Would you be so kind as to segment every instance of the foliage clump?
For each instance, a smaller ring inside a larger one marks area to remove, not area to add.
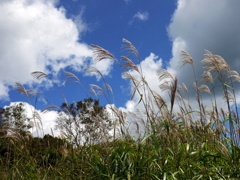
[[[66,103],[61,104],[61,111],[59,111],[59,115],[56,122],[56,128],[60,130],[66,138],[71,140],[77,147],[84,143],[92,144],[101,142],[104,138],[106,141],[108,137],[110,137],[109,133],[112,128],[112,123],[110,119],[109,115],[104,107],[100,106],[99,100],[95,100],[91,98],[82,100],[76,103],[73,103],[69,105]]]

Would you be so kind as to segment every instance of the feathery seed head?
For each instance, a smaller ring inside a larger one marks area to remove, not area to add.
[[[236,101],[235,100],[235,99],[230,91],[227,90],[227,91],[224,97],[223,97],[226,101],[227,103],[227,101],[232,102]]]
[[[214,83],[214,81],[211,73],[209,72],[211,71],[204,71],[202,75],[203,77],[202,81],[206,84],[209,83]]]
[[[173,80],[175,80],[174,76],[166,70],[164,69],[159,69],[156,71],[158,76],[159,81],[161,81],[167,78],[169,78]]]
[[[99,62],[105,59],[107,59],[116,60],[112,54],[108,51],[101,47],[96,45],[90,45],[93,50],[94,58],[96,62]]]
[[[121,59],[125,62],[127,63],[123,64],[123,68],[124,67],[128,69],[133,69],[138,72],[139,72],[138,68],[137,67],[128,57],[124,56],[122,56]]]
[[[45,73],[40,71],[35,71],[30,74],[36,79],[39,79],[44,78],[49,76]]]
[[[184,63],[183,64],[182,66],[186,65],[187,64],[191,64],[193,67],[194,63],[192,58],[186,51],[182,51],[182,56],[184,56],[184,58],[180,61]]]
[[[210,71],[221,73],[221,74],[225,72],[225,71],[229,72],[230,70],[229,66],[228,65],[224,59],[220,56],[217,55],[213,55],[210,51],[206,51],[205,56],[204,54],[204,59],[202,60],[203,66],[203,67],[207,69],[207,71],[212,72]]]
[[[184,88],[186,92],[188,92],[188,88],[186,87],[185,83],[182,83],[182,87]]]
[[[130,55],[128,56],[134,56],[138,58],[139,60],[139,54],[135,46],[129,41],[125,39],[122,40],[125,44],[122,45],[123,49],[124,47],[123,51],[130,51]]]
[[[234,81],[240,82],[240,76],[237,71],[231,70],[229,73],[229,78],[234,78]]]
[[[204,93],[205,92],[211,94],[211,92],[208,86],[204,84],[205,85],[202,85],[199,87],[200,91],[200,93]]]

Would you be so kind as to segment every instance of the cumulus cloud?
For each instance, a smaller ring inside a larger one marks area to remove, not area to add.
[[[13,0],[9,1],[0,1],[0,10],[1,14],[0,19],[0,65],[0,99],[8,98],[9,87],[13,85],[17,82],[30,85],[32,84],[32,78],[29,73],[37,70],[56,75],[59,71],[67,67],[70,67],[76,71],[82,71],[84,66],[91,64],[92,52],[88,45],[81,42],[82,35],[87,29],[86,24],[81,19],[81,14],[75,18],[75,21],[66,17],[66,11],[63,7],[57,8],[55,6],[58,1],[52,0],[51,1],[41,0],[32,1],[26,0]],[[105,66],[104,67],[103,71],[109,72],[109,67]]]

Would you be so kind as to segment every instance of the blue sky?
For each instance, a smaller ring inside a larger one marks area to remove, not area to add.
[[[240,1],[216,0],[152,0],[146,1],[140,0],[41,0],[1,0],[0,5],[0,63],[0,107],[7,106],[11,102],[26,101],[25,97],[14,91],[15,82],[22,83],[26,89],[35,89],[44,95],[53,105],[60,106],[63,101],[61,95],[50,81],[37,81],[32,78],[31,71],[42,71],[48,74],[60,87],[69,103],[76,101],[83,100],[86,96],[82,88],[77,84],[64,85],[64,71],[69,71],[78,76],[90,96],[94,97],[89,91],[89,84],[96,84],[102,87],[103,81],[94,75],[84,74],[84,68],[88,65],[97,67],[105,77],[106,81],[112,87],[116,106],[131,111],[140,98],[136,96],[131,102],[129,94],[133,87],[128,80],[124,80],[121,75],[122,71],[120,67],[112,61],[108,60],[95,64],[90,46],[92,44],[99,45],[113,54],[119,61],[121,56],[126,54],[121,47],[123,38],[132,42],[139,51],[144,74],[151,87],[160,93],[158,80],[155,71],[163,67],[179,78],[179,85],[183,82],[190,88],[192,87],[193,77],[190,67],[181,68],[181,51],[186,50],[195,60],[196,75],[200,80],[203,69],[200,62],[206,49],[223,57],[233,69],[239,71],[240,65],[240,23],[239,19],[240,15]],[[35,109],[40,110],[48,105],[40,98],[32,97],[31,102]],[[99,96],[102,105],[109,104],[103,96]],[[195,94],[190,89],[189,96],[195,99]],[[49,119],[48,124],[53,124]],[[52,115],[52,122],[55,117]]]

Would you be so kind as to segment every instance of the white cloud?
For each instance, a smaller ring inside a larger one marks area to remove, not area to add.
[[[0,84],[0,99],[5,100],[9,100],[8,93],[9,90],[7,86],[3,85],[5,84],[4,83]]]
[[[0,1],[0,10],[1,14],[0,19],[0,65],[0,98],[8,99],[9,86],[13,86],[15,82],[19,82],[23,84],[27,84],[31,85],[33,82],[30,73],[37,70],[56,75],[61,70],[67,67],[71,67],[76,71],[82,71],[84,66],[92,62],[92,52],[86,43],[80,43],[83,34],[87,29],[86,25],[81,18],[81,14],[75,18],[75,22],[71,19],[66,19],[66,11],[63,7],[59,8],[54,7],[58,1],[54,0],[49,1],[45,0],[36,0],[32,1],[26,0],[12,0],[10,1]],[[110,68],[106,65],[102,70],[108,73]]]
[[[32,130],[33,137],[34,136],[42,136],[47,134],[52,135],[56,137],[58,137],[60,134],[61,133],[57,130],[55,128],[56,123],[55,122],[58,115],[59,114],[55,111],[49,111],[45,113],[43,113],[39,110],[36,110],[40,116],[41,118],[41,123],[43,124],[39,126],[42,127],[42,130],[39,130],[37,134],[37,132],[36,128]]]
[[[125,103],[126,108],[129,112],[133,112],[135,110],[136,102],[135,102],[131,100],[130,100],[128,101],[127,101],[126,105]]]
[[[130,26],[135,20],[143,21],[147,21],[149,17],[149,13],[146,11],[144,12],[138,12],[135,14],[134,14],[132,18],[129,22]]]
[[[146,10],[145,12],[140,13],[142,12],[138,12],[132,17],[134,18],[144,21],[148,20],[149,14]]]
[[[85,7],[82,7],[80,10],[79,14],[78,15],[73,17],[73,20],[77,27],[79,32],[85,32],[89,30],[88,25],[87,26],[86,22],[83,21],[83,14],[85,11]]]

